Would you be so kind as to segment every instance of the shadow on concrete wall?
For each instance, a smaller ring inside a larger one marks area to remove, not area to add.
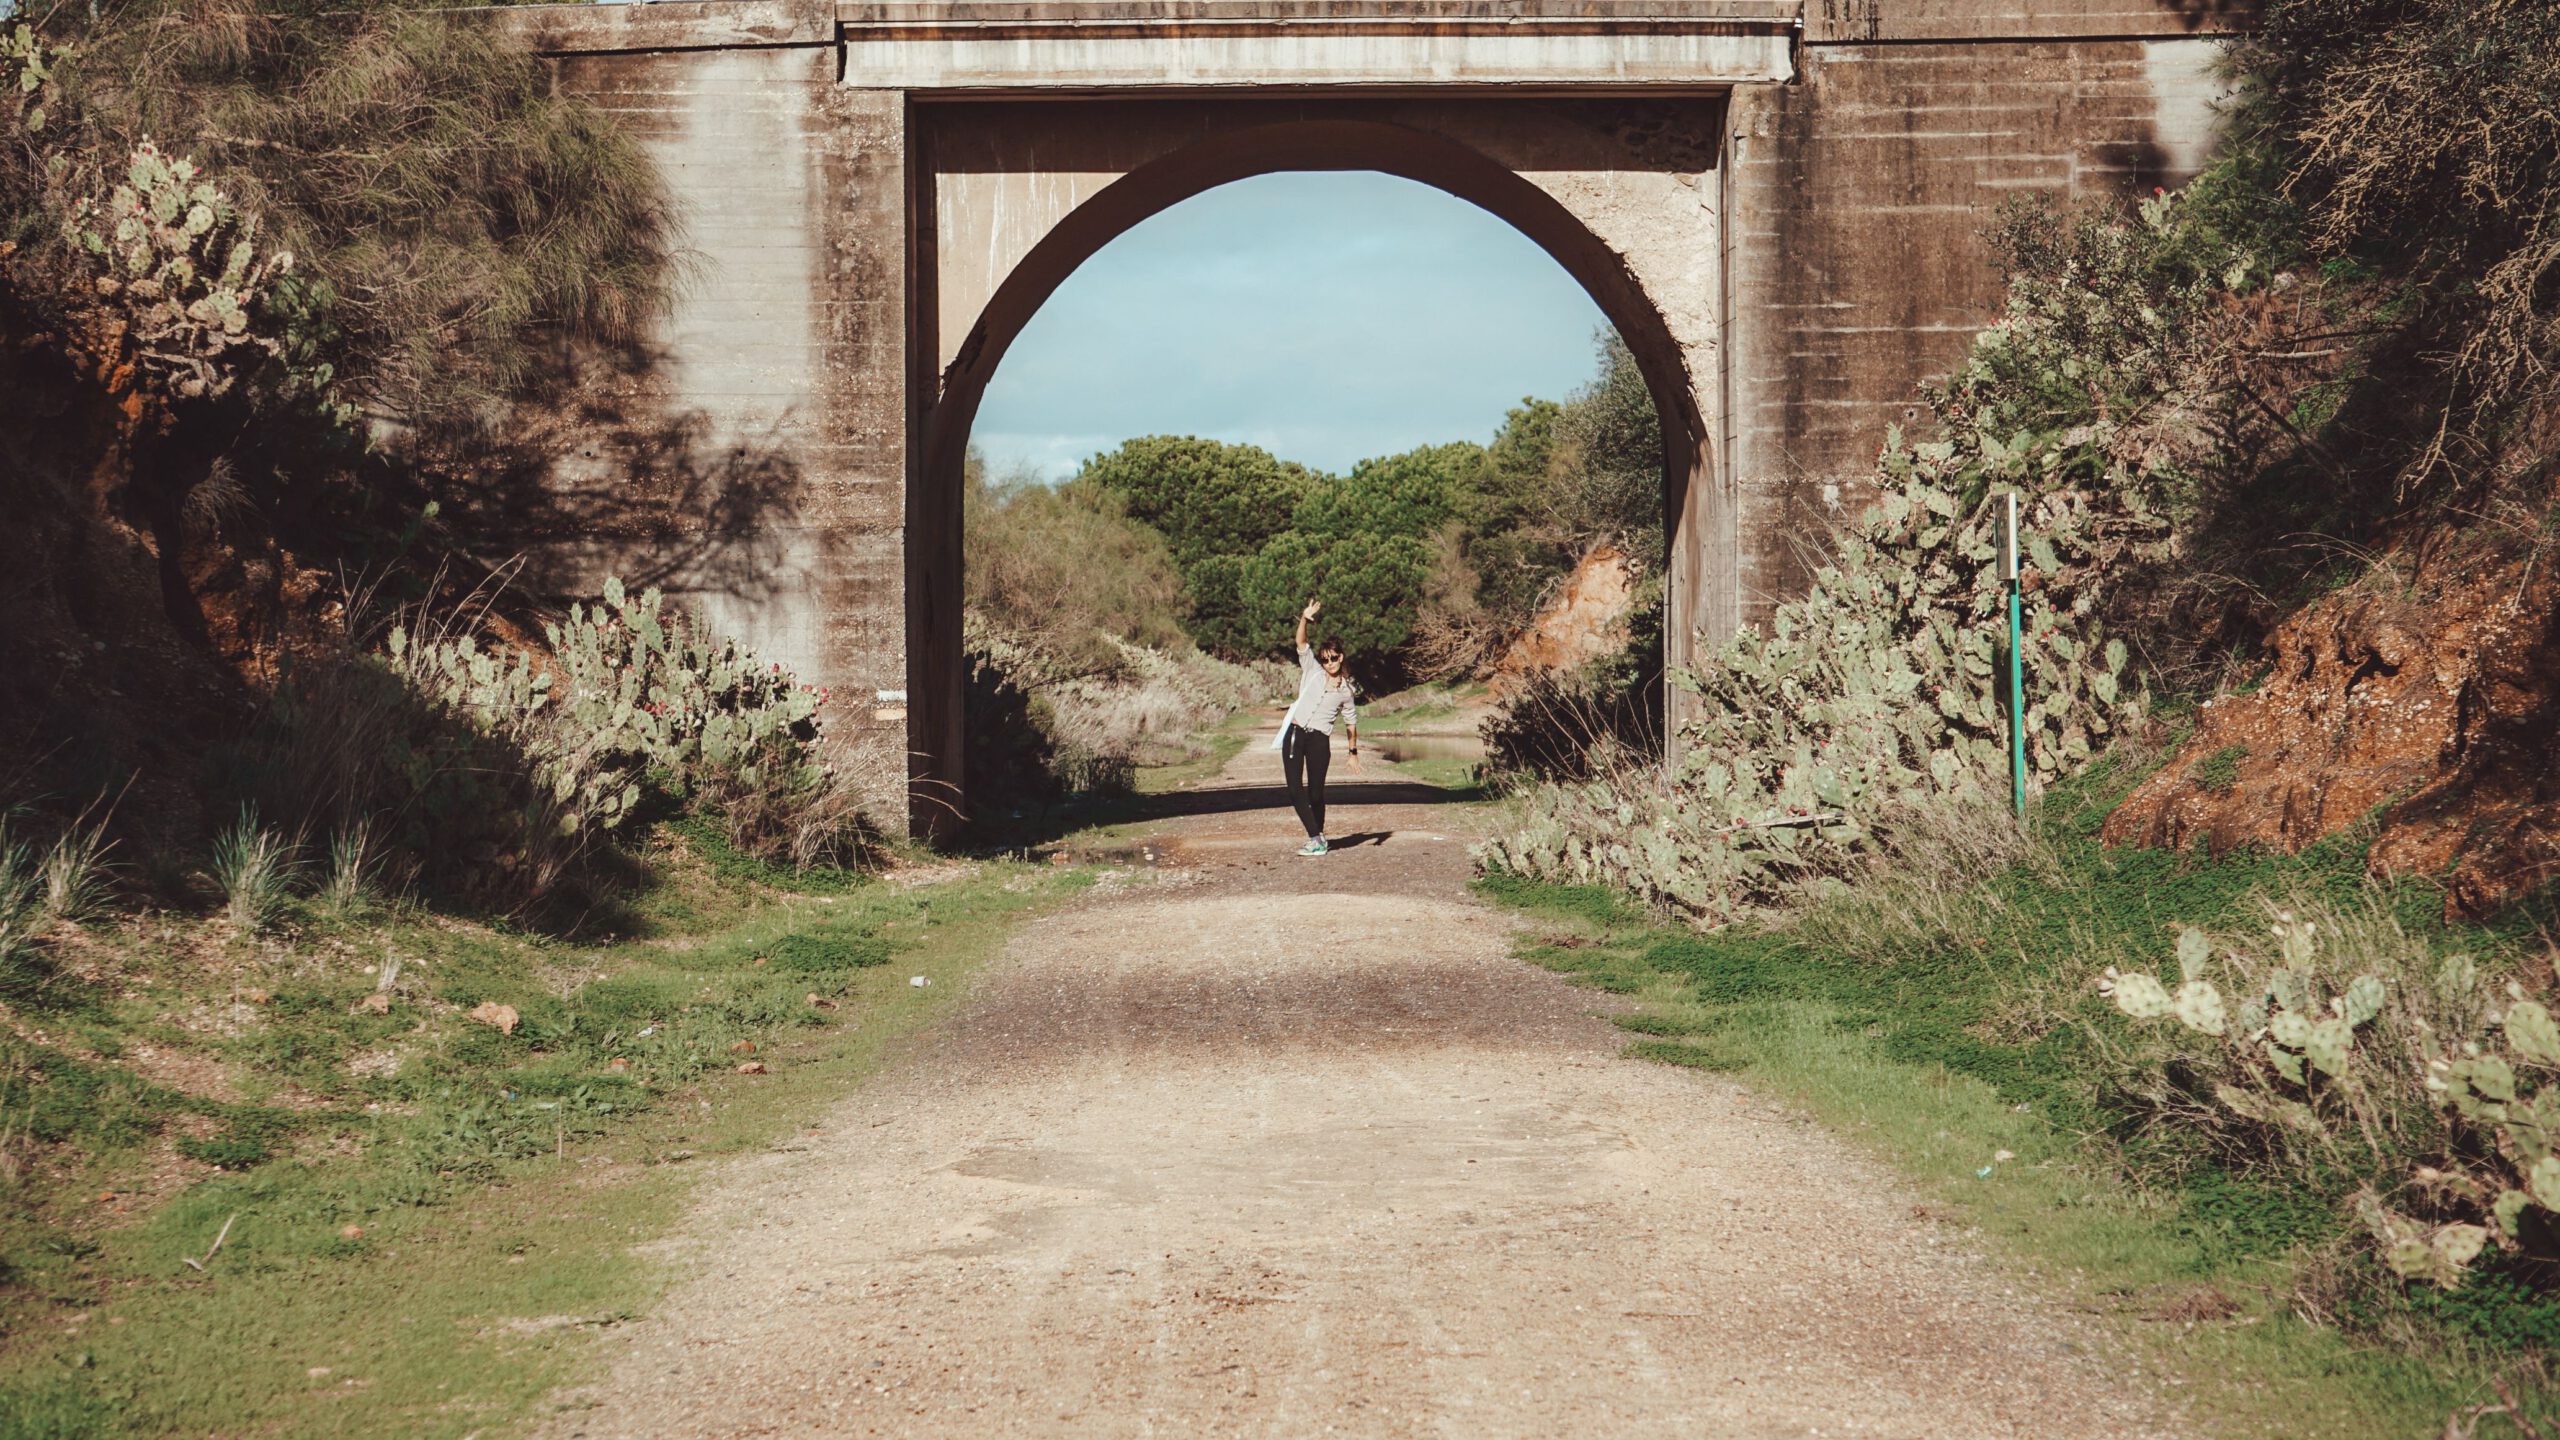
[[[785,557],[804,484],[804,469],[793,453],[804,443],[785,416],[751,436],[699,409],[672,407],[664,397],[665,355],[649,347],[629,346],[578,356],[562,367],[563,380],[523,407],[501,433],[439,442],[429,492],[443,508],[442,521],[457,545],[490,566],[519,555],[528,561],[522,583],[535,596],[559,600],[592,594],[610,573],[632,586],[752,603],[770,600],[786,581]]]

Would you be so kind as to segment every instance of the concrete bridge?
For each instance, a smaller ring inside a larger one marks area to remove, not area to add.
[[[2199,167],[2212,140],[2214,33],[2236,22],[2225,0],[1089,0],[685,0],[681,3],[518,7],[491,13],[553,59],[561,87],[616,112],[656,155],[677,203],[687,282],[661,332],[591,374],[558,421],[577,445],[541,482],[551,501],[525,534],[553,588],[584,589],[608,569],[659,583],[838,696],[830,730],[889,810],[960,787],[961,457],[982,392],[1009,344],[1060,281],[1111,239],[1166,206],[1227,181],[1283,170],[1366,169],[1402,175],[1467,199],[1519,228],[1584,285],[1634,350],[1662,415],[1673,637],[1726,633],[1796,587],[1826,511],[1853,504],[1886,425],[1911,406],[1913,382],[1951,363],[1997,303],[1979,232],[2001,199],[2029,190],[2083,199],[2178,182]]]

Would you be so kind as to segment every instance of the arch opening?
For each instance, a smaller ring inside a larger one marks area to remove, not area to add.
[[[961,513],[969,439],[989,384],[1015,341],[1067,279],[1118,237],[1167,209],[1226,184],[1287,171],[1370,171],[1412,181],[1475,206],[1528,239],[1581,287],[1618,335],[1641,374],[1660,426],[1664,533],[1671,567],[1665,634],[1680,636],[1696,623],[1694,493],[1712,482],[1712,431],[1681,343],[1624,260],[1556,197],[1514,167],[1453,139],[1390,120],[1290,117],[1209,134],[1132,166],[1063,212],[997,279],[947,363],[933,373],[937,336],[920,336],[919,372],[932,402],[917,419],[909,496],[909,666],[917,821],[928,832],[950,829],[968,782],[962,766],[965,726],[961,633],[965,560]]]

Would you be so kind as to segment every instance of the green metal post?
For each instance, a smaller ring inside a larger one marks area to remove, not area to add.
[[[2022,642],[2022,609],[2018,557],[2018,497],[2014,491],[2005,496],[2005,521],[2003,543],[2003,565],[2007,605],[2010,732],[2010,762],[2013,804],[2016,814],[2023,819],[2026,808],[2026,750]]]

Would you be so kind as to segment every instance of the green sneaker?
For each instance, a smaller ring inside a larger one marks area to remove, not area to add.
[[[1328,853],[1329,847],[1325,839],[1321,837],[1314,837],[1294,853],[1300,856],[1313,857],[1322,856]]]

